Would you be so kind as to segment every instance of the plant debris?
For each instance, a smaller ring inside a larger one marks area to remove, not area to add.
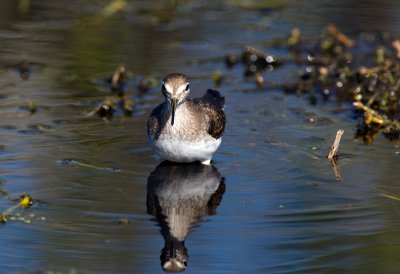
[[[32,198],[29,195],[25,194],[23,195],[21,195],[19,202],[19,203],[5,210],[4,212],[0,213],[0,223],[5,223],[9,220],[8,219],[15,210],[19,208],[28,208],[32,206],[33,202]]]
[[[390,193],[387,191],[385,191],[379,188],[375,188],[375,191],[379,193],[382,196],[393,200],[400,201],[400,196],[398,195],[392,194],[394,193]]]
[[[345,130],[341,129],[337,131],[335,139],[329,152],[327,157],[330,159],[338,158],[338,151],[340,143],[341,138]]]
[[[134,104],[132,100],[125,94],[125,90],[127,79],[127,70],[125,66],[119,66],[115,71],[112,77],[108,78],[106,81],[110,88],[111,95],[106,97],[99,105],[90,112],[89,111],[89,116],[93,116],[96,115],[100,117],[105,120],[109,120],[113,118],[115,110],[121,110],[126,117],[132,115]]]
[[[152,77],[146,76],[148,77],[144,77],[141,79],[140,80],[137,86],[137,88],[140,96],[141,95],[146,94],[149,90],[149,89],[157,86],[158,85],[158,81],[153,77]]]
[[[34,115],[38,110],[38,106],[33,101],[29,101],[28,100],[27,105],[23,106],[20,106],[19,109],[22,110],[26,111],[30,113],[30,115]]]
[[[113,94],[117,94],[118,96],[122,96],[124,95],[124,91],[126,84],[126,80],[127,76],[126,75],[127,71],[125,66],[121,65],[115,71],[112,77],[108,79],[107,78],[107,82],[110,86],[110,88]]]
[[[341,129],[336,132],[336,134],[335,139],[328,154],[327,158],[330,160],[331,166],[334,172],[335,176],[337,180],[341,180],[342,179],[340,173],[338,165],[338,161],[339,157],[338,151],[340,143],[341,138],[344,133],[344,131],[345,130]]]
[[[355,138],[362,138],[366,144],[373,143],[373,139],[381,133],[390,140],[398,140],[400,136],[399,120],[400,116],[400,41],[392,38],[384,33],[362,33],[357,37],[349,37],[333,25],[328,25],[323,33],[322,37],[312,39],[304,36],[299,28],[294,28],[286,38],[278,39],[265,43],[266,47],[276,47],[283,48],[289,53],[287,58],[277,57],[261,49],[250,46],[245,47],[240,57],[236,55],[228,54],[225,58],[225,63],[228,69],[240,63],[245,67],[244,73],[245,77],[253,77],[256,85],[259,89],[283,89],[286,93],[301,94],[308,94],[311,104],[316,104],[320,101],[327,102],[333,99],[337,102],[349,101],[353,102],[355,117],[362,119],[358,127]],[[302,67],[296,81],[273,84],[263,81],[267,72],[289,63],[294,64]]]
[[[60,164],[65,165],[74,165],[97,170],[101,171],[112,172],[119,172],[122,170],[118,168],[106,167],[101,167],[91,164],[85,163],[79,160],[71,159],[63,159],[59,161]]]
[[[220,71],[222,70],[217,70],[213,73],[212,78],[214,82],[215,87],[217,87],[217,88],[221,86],[224,76],[222,72]]]
[[[30,78],[31,72],[31,65],[28,61],[24,60],[18,65],[18,69],[21,79],[26,80],[28,80]]]
[[[113,116],[116,109],[122,110],[125,116],[129,116],[132,115],[133,109],[133,101],[128,98],[128,97],[124,95],[125,96],[109,96],[105,99],[94,109],[89,113],[89,117],[90,116],[96,115],[106,120],[110,120]]]
[[[122,218],[118,220],[117,224],[122,225],[126,225],[131,223],[132,222],[128,219],[126,218]]]

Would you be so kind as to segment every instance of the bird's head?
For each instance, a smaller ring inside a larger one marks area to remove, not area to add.
[[[186,261],[182,261],[176,258],[171,258],[167,260],[162,264],[162,269],[166,272],[183,272],[187,267],[187,263]]]
[[[187,250],[184,245],[184,242],[174,241],[172,242],[168,242],[164,248],[162,249],[160,258],[161,264],[162,269],[166,272],[181,272],[187,269],[187,265],[188,257]]]
[[[171,116],[171,125],[174,126],[175,113],[177,106],[184,101],[190,92],[190,88],[189,83],[187,78],[184,74],[178,73],[171,73],[166,76],[163,81],[162,88],[162,93],[165,98],[170,104]]]

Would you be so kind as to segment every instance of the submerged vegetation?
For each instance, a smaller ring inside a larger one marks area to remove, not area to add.
[[[336,26],[330,24],[320,38],[312,38],[304,37],[298,28],[293,29],[286,39],[280,39],[265,43],[270,47],[277,47],[285,50],[289,53],[288,58],[277,57],[263,50],[248,45],[240,56],[229,54],[224,58],[228,69],[239,63],[245,68],[244,73],[245,78],[253,77],[258,88],[262,89],[279,88],[290,94],[307,94],[311,103],[316,105],[318,101],[328,102],[333,99],[337,102],[349,101],[353,103],[355,116],[361,119],[354,138],[362,138],[366,144],[371,143],[376,136],[381,133],[390,140],[398,140],[400,136],[400,125],[398,121],[400,116],[400,40],[396,40],[385,34],[362,33],[355,39],[350,38],[339,30]],[[266,83],[264,79],[266,73],[288,63],[296,64],[302,67],[294,82],[289,78],[282,84]]]

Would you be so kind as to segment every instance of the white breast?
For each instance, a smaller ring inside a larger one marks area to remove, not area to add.
[[[157,152],[160,156],[162,158],[169,161],[187,163],[192,162],[199,161],[205,164],[209,164],[213,154],[218,148],[221,142],[221,138],[215,139],[210,136],[210,137],[201,140],[191,141],[183,141],[175,139],[169,139],[161,138],[156,141],[151,142]]]

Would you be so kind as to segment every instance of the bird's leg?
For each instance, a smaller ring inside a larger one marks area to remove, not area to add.
[[[208,165],[210,165],[211,161],[211,159],[207,159],[209,160],[201,161],[201,164]]]

